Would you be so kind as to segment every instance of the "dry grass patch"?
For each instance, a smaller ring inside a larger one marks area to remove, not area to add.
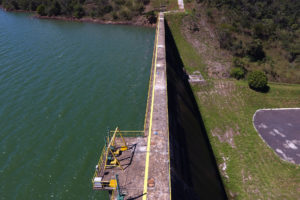
[[[224,131],[217,127],[211,131],[212,136],[217,137],[221,143],[227,142],[232,148],[236,148],[236,146],[234,142],[234,136],[240,134],[237,126],[234,130],[232,127],[226,127],[226,130]]]

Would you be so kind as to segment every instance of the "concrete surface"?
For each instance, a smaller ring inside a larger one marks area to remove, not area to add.
[[[184,4],[183,0],[178,0],[179,9],[182,10],[184,10]]]
[[[170,184],[169,161],[169,146],[168,123],[167,93],[166,65],[165,42],[164,14],[160,13],[158,18],[159,28],[157,38],[157,43],[155,57],[156,69],[153,70],[150,94],[151,92],[153,93],[149,96],[148,105],[149,109],[145,127],[145,133],[147,136],[148,144],[151,144],[148,148],[149,163],[145,167],[145,175],[147,186],[144,187],[144,195],[143,199],[151,199],[170,200]],[[155,184],[147,184],[150,179]],[[153,101],[153,107],[151,104]]]
[[[126,142],[131,146],[136,145],[136,148],[133,154],[131,164],[128,165],[124,171],[118,168],[114,168],[114,171],[111,171],[109,176],[112,176],[118,172],[121,188],[125,193],[125,199],[146,200],[170,200],[171,198],[169,162],[169,144],[167,96],[166,64],[165,49],[165,37],[164,16],[161,12],[158,19],[159,29],[157,31],[153,64],[150,80],[145,119],[145,138],[126,138]],[[128,161],[122,161],[127,165]]]

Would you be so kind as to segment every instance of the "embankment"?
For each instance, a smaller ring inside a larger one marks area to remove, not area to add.
[[[226,193],[223,186],[216,163],[199,110],[192,91],[188,81],[187,76],[184,72],[183,65],[171,32],[167,23],[165,23],[166,41],[167,80],[168,99],[169,121],[171,164],[171,177],[172,199],[227,199]]]

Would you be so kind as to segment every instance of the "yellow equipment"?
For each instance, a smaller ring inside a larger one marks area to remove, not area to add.
[[[111,179],[109,183],[109,187],[116,188],[117,186],[117,180],[115,179]]]
[[[122,151],[124,151],[128,150],[128,147],[127,146],[123,146],[119,149]]]
[[[117,156],[123,151],[129,150],[128,149],[128,147],[118,127],[117,127],[114,132],[110,140],[109,136],[108,135],[107,141],[109,141],[108,144],[105,157],[105,164],[104,169],[105,171],[106,167],[112,167],[117,166],[124,170],[120,163],[116,157]],[[121,147],[118,147],[116,143],[116,137],[118,133],[122,140],[122,142]]]
[[[118,163],[117,159],[115,159],[109,163],[111,164],[109,165],[117,165],[117,161]]]

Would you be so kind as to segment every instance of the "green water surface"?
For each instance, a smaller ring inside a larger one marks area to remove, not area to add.
[[[105,25],[36,19],[27,14],[17,13],[8,13],[0,10],[0,199],[28,199],[32,200],[45,199],[107,199],[107,192],[92,191],[91,179],[103,145],[107,127],[113,128],[118,125],[122,129],[143,129],[147,93],[155,30],[148,28],[121,26]]]

